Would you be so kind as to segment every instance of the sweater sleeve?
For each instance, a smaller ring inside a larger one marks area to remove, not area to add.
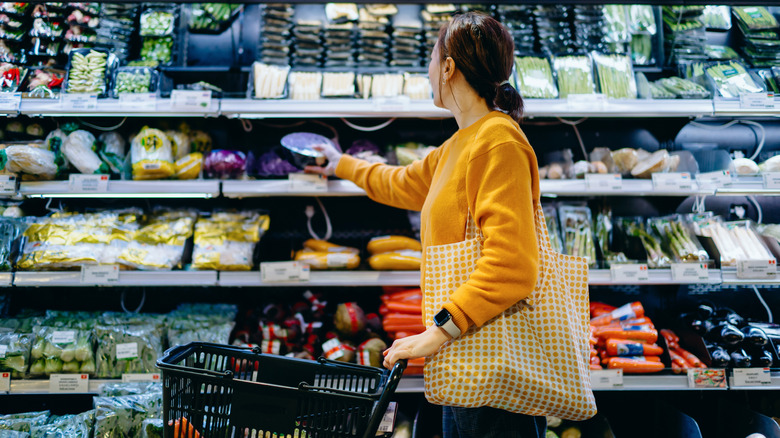
[[[467,201],[475,221],[483,235],[483,251],[474,271],[466,282],[451,295],[450,301],[443,306],[453,315],[453,320],[464,333],[472,323],[480,326],[526,297],[534,290],[537,281],[539,257],[534,218],[534,197],[538,195],[538,171],[535,157],[529,147],[524,147],[514,141],[497,145],[477,156],[471,157],[467,167],[466,189]]]
[[[369,162],[344,154],[340,160],[335,172],[336,176],[352,181],[365,190],[369,198],[375,201],[395,207],[410,210],[420,211],[426,199],[439,155],[440,148],[427,155],[425,159],[417,161],[407,166],[395,166]]]

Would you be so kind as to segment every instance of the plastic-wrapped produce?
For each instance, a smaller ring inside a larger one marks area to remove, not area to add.
[[[176,179],[185,180],[194,179],[198,178],[203,167],[203,153],[196,152],[183,156],[175,162]]]
[[[674,257],[675,261],[682,262],[701,262],[708,261],[709,257],[707,253],[695,237],[692,230],[691,231],[678,215],[673,217],[653,218],[649,219],[649,225],[656,235],[661,236],[664,243],[664,248]]]
[[[597,261],[596,258],[595,246],[593,240],[594,235],[593,232],[591,214],[590,210],[586,207],[566,205],[561,205],[558,209],[561,224],[565,253],[571,255],[582,257],[586,259],[588,266],[594,267]]]
[[[722,63],[716,63],[706,68],[706,74],[714,83],[715,87],[721,96],[728,98],[737,98],[744,93],[756,93],[764,91],[763,87],[755,82],[752,77],[741,63],[733,61]]]
[[[26,376],[30,363],[30,352],[32,344],[32,335],[19,333],[6,333],[0,335],[0,371],[7,372],[11,372],[11,377],[16,378],[22,378]]]
[[[176,10],[171,8],[148,8],[142,12],[140,19],[140,36],[156,36],[158,37],[171,35],[174,30],[174,25],[176,17]]]
[[[145,127],[133,138],[131,145],[131,150],[133,179],[138,180],[163,179],[171,177],[176,173],[173,164],[173,153],[169,137],[163,132],[157,129]]]
[[[113,173],[121,173],[126,155],[126,140],[118,133],[113,131],[103,133],[98,137],[100,156],[109,166]]]
[[[59,416],[51,416],[45,425],[36,425],[31,428],[31,436],[43,438],[91,438],[95,420],[96,410],[91,410],[77,414],[70,414]]]
[[[240,177],[246,172],[246,155],[240,151],[218,150],[212,150],[206,157],[203,164],[204,175],[209,178],[222,179],[235,179]]]
[[[5,170],[12,173],[23,173],[40,180],[52,180],[57,176],[58,169],[55,163],[56,159],[55,153],[33,144],[25,144],[23,145],[10,145],[0,151],[0,170]]]
[[[119,263],[130,268],[144,270],[169,270],[177,267],[181,269],[185,243],[193,234],[193,229],[197,212],[184,210],[182,211],[169,211],[154,215],[148,224],[138,230],[134,235],[133,239],[122,252],[118,259]]]
[[[554,58],[553,64],[558,80],[558,86],[561,98],[565,98],[571,94],[592,94],[595,90],[595,85],[592,65],[590,56],[560,56]]]
[[[155,419],[147,418],[142,422],[142,426],[140,438],[164,438],[164,434],[163,419]]]
[[[563,247],[560,230],[558,224],[558,217],[556,209],[552,206],[547,205],[543,207],[544,215],[551,247],[557,252],[562,253],[563,251]]]
[[[253,258],[255,246],[268,228],[269,224],[269,215],[248,211],[239,213],[215,213],[209,218],[200,217],[196,223],[192,261],[193,269],[234,270],[251,270],[254,265]]]
[[[515,57],[515,64],[518,79],[517,83],[520,94],[525,98],[530,98],[553,99],[558,97],[558,90],[556,87],[550,64],[547,58],[531,56],[522,56],[520,57]]]
[[[96,144],[96,139],[90,132],[82,130],[77,130],[68,135],[63,145],[62,149],[64,154],[70,163],[83,174],[104,174],[109,172],[108,166],[102,162],[95,152]]]
[[[701,19],[708,30],[721,30],[725,31],[731,29],[731,8],[727,6],[706,5],[704,9]]]
[[[634,76],[631,58],[626,55],[605,55],[594,52],[593,57],[597,70],[601,92],[611,98],[622,98],[635,99],[637,96],[636,84]]]
[[[170,130],[165,132],[170,141],[173,152],[174,159],[178,160],[190,153],[190,140],[188,136],[180,131]]]
[[[0,431],[12,431],[30,433],[32,428],[45,424],[50,416],[50,412],[48,411],[41,411],[27,412],[15,414],[0,415]]]
[[[724,222],[718,216],[694,222],[696,234],[711,238],[720,255],[721,266],[735,266],[740,260],[775,260],[775,258],[766,247],[757,233],[755,224],[749,221]]]
[[[688,80],[677,77],[661,78],[655,83],[672,93],[677,97],[688,99],[705,99],[710,97],[710,93],[707,89],[696,83]]]
[[[98,395],[102,397],[111,397],[143,394],[160,392],[162,389],[162,382],[156,381],[158,382],[109,382],[101,384],[98,389]]]
[[[96,325],[94,331],[97,344],[96,360],[97,367],[95,375],[98,378],[119,378],[125,373],[150,373],[157,372],[156,361],[162,354],[162,329],[160,324],[153,322],[142,323],[138,322],[113,325],[104,322]]]
[[[141,437],[144,421],[148,419],[162,418],[162,392],[145,394],[111,397],[95,397],[93,401],[96,412],[95,419],[94,436],[103,438],[114,437]]]
[[[612,249],[612,235],[613,229],[612,212],[610,208],[604,208],[598,213],[595,224],[595,235],[605,262],[608,264],[617,263],[625,263],[630,262],[623,252],[614,252]]]
[[[35,335],[30,354],[31,365],[29,371],[30,375],[35,376],[48,375],[62,373],[73,373],[94,375],[95,371],[95,360],[93,348],[92,330],[69,327],[60,327],[40,326],[33,329]]]
[[[103,50],[87,49],[78,49],[70,51],[70,56],[69,67],[67,75],[67,93],[96,93],[102,96],[107,92],[107,80],[109,69],[112,68],[116,61],[115,56]]]

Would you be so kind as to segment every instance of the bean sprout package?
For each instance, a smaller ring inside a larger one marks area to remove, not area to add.
[[[269,226],[269,215],[251,211],[237,213],[225,212],[217,212],[208,217],[199,218],[195,226],[194,243],[192,265],[194,269],[231,270],[251,270],[254,265],[253,258],[255,247]]]
[[[173,161],[173,151],[169,137],[162,130],[145,127],[133,138],[131,145],[132,171],[134,180],[142,180],[165,179],[175,175],[175,169]]]
[[[150,221],[136,232],[133,238],[119,256],[119,263],[132,269],[149,270],[169,270],[175,268],[181,268],[186,242],[193,234],[194,225],[197,213],[193,211],[185,210],[181,211],[168,211],[155,214]]]

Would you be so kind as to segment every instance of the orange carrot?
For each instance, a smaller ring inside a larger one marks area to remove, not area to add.
[[[680,356],[694,368],[706,368],[706,366],[698,357],[686,350],[679,347],[673,348],[674,352]]]
[[[637,355],[658,356],[663,353],[663,349],[659,346],[655,344],[650,344],[623,339],[607,339],[606,344],[606,350],[609,355],[614,356],[633,356]]]
[[[669,354],[673,365],[677,365],[681,370],[686,370],[692,368],[691,364],[685,360],[682,356],[678,354],[674,351],[670,349]]]
[[[629,319],[638,318],[644,316],[644,310],[640,302],[633,302],[620,307],[610,312],[598,316],[591,319],[591,324],[597,326],[607,325],[608,324],[615,321],[621,321]]]
[[[426,328],[420,321],[416,324],[383,324],[383,329],[387,332],[403,332],[412,333],[416,334],[424,332]]]
[[[383,317],[383,323],[390,325],[401,324],[422,324],[422,318],[421,314],[415,314],[393,313],[389,313]]]
[[[660,362],[622,358],[616,358],[614,357],[609,359],[608,364],[608,369],[622,369],[626,373],[651,373],[660,371],[664,369],[664,364]]]
[[[596,333],[598,337],[606,339],[612,338],[617,339],[629,339],[641,341],[651,344],[657,342],[658,332],[654,329],[639,327],[629,329],[623,328],[619,328],[607,326],[599,329]]]
[[[664,339],[666,343],[669,348],[675,348],[679,346],[679,337],[672,331],[668,329],[662,329],[658,332]]]
[[[394,312],[409,314],[414,314],[418,315],[418,316],[422,314],[422,306],[421,302],[411,301],[388,301],[385,305],[389,311]]]
[[[408,289],[395,292],[391,293],[387,293],[380,296],[380,298],[383,302],[394,301],[418,301],[422,300],[422,291],[418,288],[413,289]]]
[[[600,365],[591,363],[590,365],[590,369],[593,370],[601,370],[604,368]]]

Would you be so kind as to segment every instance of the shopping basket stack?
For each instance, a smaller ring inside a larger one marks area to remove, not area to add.
[[[287,438],[373,437],[376,432],[405,367],[405,361],[400,361],[389,371],[377,368],[321,359],[314,361],[264,354],[256,350],[225,345],[195,342],[169,349],[157,363],[162,372],[165,438],[266,437]]]

